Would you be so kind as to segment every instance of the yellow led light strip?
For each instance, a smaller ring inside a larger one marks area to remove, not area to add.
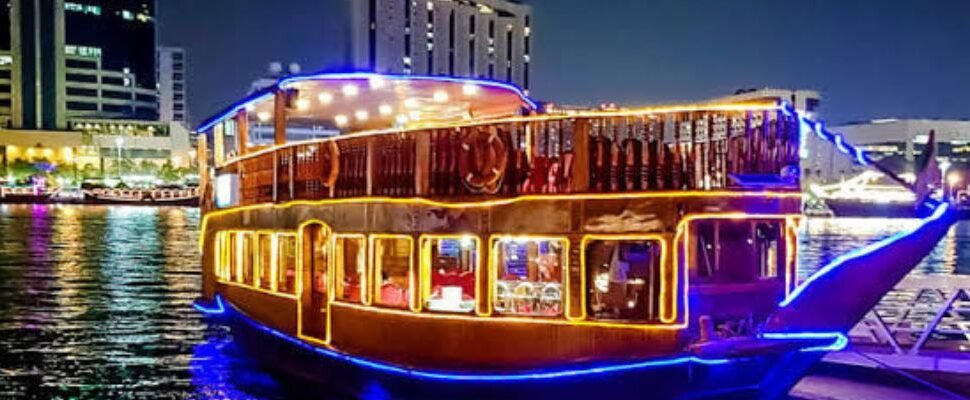
[[[764,111],[783,110],[776,102],[753,102],[751,103],[701,104],[648,107],[627,110],[582,112],[571,115],[564,115],[548,114],[473,121],[468,121],[439,124],[414,125],[403,130],[398,128],[362,131],[340,135],[339,137],[291,142],[283,145],[266,148],[230,159],[217,167],[226,166],[278,150],[290,147],[374,136],[408,133],[432,129],[443,129],[514,123],[526,123],[556,120],[567,120],[581,118],[596,118],[627,117],[690,112],[727,112]]]
[[[674,240],[674,244],[678,250],[683,250],[683,259],[685,263],[689,262],[690,253],[689,224],[694,221],[698,220],[713,219],[736,220],[756,220],[760,219],[779,220],[785,220],[787,225],[791,219],[800,218],[802,214],[752,214],[740,212],[729,212],[725,213],[710,213],[692,214],[684,216],[678,224]],[[680,266],[680,257],[674,256],[674,270],[681,273],[684,284],[683,296],[682,301],[686,308],[689,304],[689,265]],[[689,323],[689,309],[685,309],[683,323]],[[674,274],[675,280],[678,274]],[[675,308],[678,302],[674,302]]]
[[[483,281],[481,277],[484,256],[480,239],[477,235],[471,234],[448,234],[432,235],[420,235],[419,242],[421,244],[420,283],[421,283],[419,303],[417,307],[414,311],[419,311],[423,310],[424,303],[430,299],[431,295],[431,267],[432,263],[431,256],[432,252],[431,247],[434,240],[474,240],[476,252],[475,269],[475,311],[477,316],[488,316],[488,307],[482,305],[481,290],[481,285]]]
[[[329,225],[322,221],[317,219],[311,219],[305,221],[298,226],[296,237],[296,263],[297,267],[296,290],[297,307],[296,311],[297,319],[297,336],[301,339],[312,342],[325,345],[329,344],[329,329],[325,326],[329,324],[329,300],[325,305],[328,311],[324,325],[325,334],[325,338],[321,340],[308,335],[304,335],[303,330],[303,315],[304,279],[303,272],[306,267],[305,262],[305,257],[303,252],[306,228],[315,225],[319,225],[324,237],[328,238],[332,233]],[[330,295],[329,290],[325,298],[329,299]]]
[[[423,198],[358,197],[354,198],[311,200],[296,200],[278,204],[274,203],[265,203],[243,206],[206,213],[203,217],[200,230],[205,233],[210,218],[236,213],[270,208],[279,209],[285,209],[298,206],[322,206],[346,204],[392,204],[415,205],[452,209],[484,208],[536,201],[601,200],[675,198],[748,198],[801,199],[801,192],[757,192],[735,191],[658,191],[656,192],[616,193],[571,194],[559,195],[527,195],[511,198],[495,199],[476,202],[444,202]],[[200,234],[199,241],[199,249],[203,248],[205,236]]]
[[[489,267],[490,273],[489,273],[487,305],[487,312],[484,316],[491,316],[494,312],[494,304],[497,300],[496,284],[498,280],[497,247],[501,242],[518,240],[525,241],[554,241],[560,243],[563,247],[563,252],[561,269],[561,273],[563,281],[563,315],[568,317],[572,295],[572,291],[569,284],[570,269],[569,266],[570,242],[568,237],[562,236],[525,235],[517,234],[494,234],[489,237],[490,248]],[[540,316],[531,318],[544,318]]]

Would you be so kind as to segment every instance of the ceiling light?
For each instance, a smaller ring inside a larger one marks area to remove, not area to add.
[[[310,102],[308,99],[302,98],[297,100],[295,104],[297,109],[301,111],[309,110],[310,106]]]
[[[365,110],[359,110],[355,112],[355,116],[358,121],[366,121],[369,117],[369,113]]]
[[[264,122],[268,121],[271,117],[270,113],[263,111],[265,112],[261,112],[257,113],[257,117],[259,121]]]
[[[318,95],[318,100],[323,104],[328,104],[332,103],[333,99],[334,99],[332,94],[328,92],[323,92]]]
[[[403,125],[407,123],[409,119],[407,118],[409,117],[403,114],[398,114],[395,119],[398,124]]]
[[[344,115],[338,115],[333,118],[335,122],[338,127],[342,127],[347,125],[349,121],[348,117]]]
[[[435,91],[433,95],[433,100],[438,103],[442,103],[447,102],[449,98],[448,94],[444,91]]]
[[[386,84],[386,80],[382,77],[376,76],[369,79],[369,85],[371,89],[378,89],[382,88],[387,85]]]
[[[478,94],[479,90],[480,89],[478,85],[472,84],[467,84],[463,85],[462,90],[463,94],[467,96],[473,96]]]
[[[391,115],[393,112],[393,108],[389,105],[385,104],[381,104],[383,105],[380,105],[378,110],[381,115],[386,116]]]
[[[359,93],[359,89],[357,86],[348,84],[348,85],[343,86],[342,91],[345,96],[349,97],[353,97],[358,95]]]
[[[417,108],[421,105],[420,104],[419,100],[415,98],[408,98],[404,100],[404,107],[409,108]]]

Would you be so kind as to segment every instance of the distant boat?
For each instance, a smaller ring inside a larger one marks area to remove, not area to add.
[[[144,205],[175,206],[199,206],[199,194],[197,188],[187,188],[185,189],[86,189],[82,191],[84,195],[84,201],[89,204]]]
[[[29,187],[8,187],[0,186],[0,203],[26,203],[33,204],[37,203],[41,204],[46,203],[50,203],[59,190],[47,188]]]

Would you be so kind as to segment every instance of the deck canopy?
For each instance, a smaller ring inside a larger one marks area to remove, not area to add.
[[[537,105],[516,87],[500,82],[442,77],[389,75],[367,73],[347,73],[343,74],[322,74],[285,78],[273,86],[250,96],[203,123],[199,128],[200,132],[208,131],[220,122],[237,117],[243,111],[252,125],[273,126],[280,113],[285,113],[287,130],[323,130],[330,134],[356,132],[366,130],[413,127],[452,123],[471,120],[510,117],[534,110]],[[277,107],[277,94],[282,97],[283,107]]]

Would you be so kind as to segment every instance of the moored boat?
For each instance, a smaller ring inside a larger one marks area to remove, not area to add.
[[[808,121],[782,103],[706,104],[548,115],[517,88],[494,82],[434,77],[336,74],[289,78],[234,105],[198,128],[213,140],[213,176],[201,154],[204,217],[201,230],[203,297],[198,309],[225,317],[238,341],[273,368],[362,397],[384,394],[396,398],[570,398],[647,393],[657,398],[780,397],[826,352],[845,346],[848,323],[889,280],[913,267],[952,222],[944,204],[917,230],[822,269],[824,276],[796,287],[797,225],[802,213],[798,169],[799,135]],[[867,271],[887,278],[837,311],[824,296],[845,297],[842,271],[858,274],[860,259],[884,252],[902,245],[911,257],[879,258]],[[333,138],[301,140],[292,134],[310,129],[341,133]],[[260,142],[249,133],[271,127],[273,142]]]
[[[85,203],[109,205],[144,205],[167,206],[199,206],[199,193],[197,188],[177,189],[116,189],[96,188],[82,190]]]

